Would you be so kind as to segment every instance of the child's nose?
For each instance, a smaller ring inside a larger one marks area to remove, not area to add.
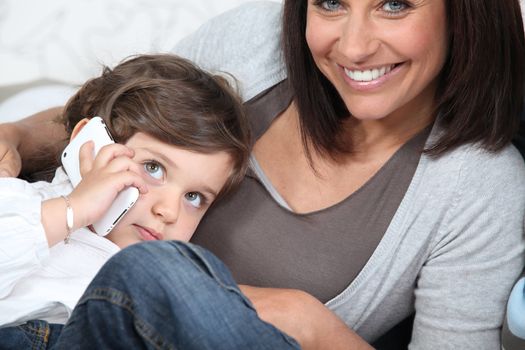
[[[162,195],[161,193],[161,198],[155,202],[152,208],[153,214],[161,219],[163,222],[168,224],[176,222],[179,214],[179,201],[173,197],[166,194]]]

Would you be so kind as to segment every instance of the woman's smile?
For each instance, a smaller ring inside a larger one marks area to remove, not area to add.
[[[385,66],[373,68],[366,69],[366,70],[352,69],[344,67],[344,71],[349,78],[354,81],[365,82],[369,82],[377,79],[383,76],[391,71],[396,65],[385,65]]]
[[[403,64],[402,62],[398,64],[390,64],[366,69],[362,69],[342,67],[342,73],[345,80],[351,88],[360,91],[367,91],[379,88],[387,82],[399,72]]]

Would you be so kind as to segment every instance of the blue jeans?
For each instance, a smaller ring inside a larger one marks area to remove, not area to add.
[[[103,266],[75,308],[71,317],[63,329],[54,350],[67,349],[219,349],[300,349],[296,341],[258,317],[251,303],[240,291],[228,270],[221,261],[208,251],[195,245],[174,241],[158,241],[133,245],[118,253]]]
[[[49,324],[48,322],[40,320],[33,320],[21,325],[12,327],[0,328],[0,350],[22,350],[26,349],[37,350],[43,350],[50,349],[56,342],[63,325],[59,324]]]

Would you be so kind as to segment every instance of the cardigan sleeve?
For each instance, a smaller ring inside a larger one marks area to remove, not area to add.
[[[286,71],[281,52],[281,26],[282,4],[270,1],[254,1],[239,6],[211,19],[201,26],[198,30],[182,40],[174,47],[173,52],[190,60],[209,72],[216,74],[224,73],[226,79],[232,74],[234,84],[245,101],[250,99],[260,92],[276,84],[286,78]]]
[[[415,295],[416,314],[410,349],[500,349],[500,333],[506,302],[512,287],[524,265],[525,169],[522,158],[514,147],[508,147],[501,152],[493,154],[474,148],[465,158],[456,186],[454,200],[448,204],[450,208],[440,231],[432,245],[429,257],[419,273]]]

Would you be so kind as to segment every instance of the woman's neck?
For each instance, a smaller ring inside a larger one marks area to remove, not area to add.
[[[297,109],[292,105],[273,121],[270,127],[255,144],[254,155],[266,176],[277,191],[295,212],[302,213],[309,212],[330,206],[342,200],[366,183],[410,137],[425,127],[428,123],[412,125],[411,132],[400,133],[408,127],[400,128],[394,124],[391,129],[387,123],[358,123],[355,128],[348,126],[348,132],[360,132],[357,137],[361,138],[358,143],[358,150],[349,154],[343,154],[334,158],[326,154],[311,151],[311,164],[306,154],[302,142]]]
[[[353,154],[360,157],[366,157],[378,152],[380,153],[390,149],[397,149],[407,142],[411,138],[433,123],[436,117],[436,108],[434,96],[435,89],[429,87],[426,91],[407,105],[380,119],[368,120],[360,120],[351,116],[345,124],[345,133],[352,142]]]

